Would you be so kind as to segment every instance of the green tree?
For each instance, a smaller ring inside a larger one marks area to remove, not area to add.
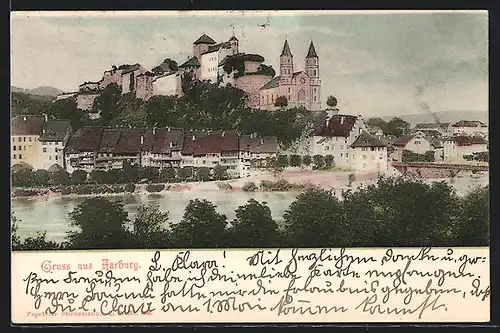
[[[64,170],[60,170],[51,174],[51,182],[56,185],[69,185],[71,180],[70,174],[66,171]]]
[[[83,184],[86,182],[87,178],[88,175],[86,171],[82,170],[75,170],[71,175],[71,183],[74,184]]]
[[[213,175],[216,180],[224,180],[229,178],[227,171],[227,168],[221,165],[216,165],[213,170]]]
[[[290,166],[295,167],[301,166],[302,162],[302,159],[300,155],[297,155],[295,154],[290,156]]]
[[[153,182],[158,180],[159,176],[159,169],[151,166],[148,166],[140,168],[139,173],[140,180],[141,179],[145,179],[148,181]]]
[[[326,103],[327,105],[328,106],[332,108],[336,107],[338,103],[337,99],[334,96],[330,95],[327,99]]]
[[[333,196],[330,192],[318,189],[309,189],[298,195],[296,199],[285,212],[283,217],[285,222],[286,233],[288,237],[289,245],[295,247],[334,247],[339,246],[342,242],[342,230],[348,229],[348,225],[344,222],[342,206],[339,200]]]
[[[107,125],[111,123],[118,115],[120,110],[118,104],[122,96],[121,91],[121,87],[114,83],[110,83],[112,84],[107,85],[98,97],[95,98],[93,106],[93,113],[99,113],[100,117],[100,121],[103,125]]]
[[[256,182],[245,182],[242,188],[243,191],[246,192],[255,192],[258,188],[258,186],[254,183]]]
[[[490,242],[490,213],[489,186],[475,188],[467,194],[467,195],[460,199],[460,212],[458,221],[459,231],[457,235],[457,244],[454,246],[489,246]]]
[[[136,164],[132,164],[128,162],[124,162],[123,164],[122,171],[122,178],[124,182],[138,183],[139,179],[139,166]]]
[[[50,174],[47,170],[41,169],[34,171],[33,174],[33,185],[38,186],[47,186],[51,179]]]
[[[72,226],[77,227],[78,230],[72,230],[67,232],[65,247],[69,249],[115,249],[126,248],[130,246],[130,234],[125,225],[128,221],[128,213],[125,211],[122,203],[112,202],[106,199],[97,197],[93,197],[85,200],[81,203],[77,205],[75,209],[69,213],[70,222]]]
[[[163,168],[160,172],[160,178],[162,182],[169,182],[173,181],[176,177],[176,170],[172,167],[166,167],[168,168]]]
[[[236,218],[232,223],[231,234],[231,242],[238,247],[256,248],[269,247],[279,247],[278,241],[279,241],[278,227],[277,223],[273,220],[270,208],[265,203],[261,203],[251,198],[245,205],[240,206],[235,210]]]
[[[334,160],[334,156],[329,154],[330,155],[326,155],[324,159],[325,163],[325,165],[327,168],[331,168],[333,166]]]
[[[99,170],[95,169],[90,172],[90,179],[94,182],[98,184],[104,184],[108,183],[108,175],[106,171],[104,170]]]
[[[162,127],[171,126],[178,126],[179,114],[177,111],[178,98],[175,96],[152,96],[146,103],[145,112],[146,110],[146,122],[148,126],[158,126]]]
[[[288,98],[287,100],[286,96],[278,96],[275,101],[274,106],[277,107],[282,108],[286,108],[288,105]]]
[[[392,135],[398,137],[400,137],[404,135],[409,130],[411,125],[407,122],[397,117],[395,117],[389,121],[386,126],[385,129],[381,128],[387,136],[388,135]]]
[[[171,234],[174,247],[187,248],[216,248],[225,247],[227,243],[227,233],[226,229],[227,225],[227,221],[226,216],[218,213],[214,204],[204,199],[194,199],[189,202],[185,209],[184,215],[182,219],[179,223],[172,225]]]
[[[380,118],[376,117],[377,118],[371,118],[367,120],[366,124],[371,127],[377,127],[381,129],[384,133],[385,134],[390,134],[388,133],[387,132],[387,128],[388,122]]]
[[[139,248],[167,248],[169,245],[169,233],[167,228],[169,220],[169,213],[160,211],[159,207],[153,205],[147,206],[143,205],[138,208],[136,217],[133,222],[133,237],[135,238],[136,246]]]
[[[33,185],[34,179],[33,171],[30,169],[22,169],[16,172],[13,172],[12,177],[12,185],[16,187],[28,187]]]
[[[201,168],[197,168],[196,175],[197,179],[202,181],[206,181],[210,179],[211,176],[210,169],[206,167],[199,167]]]
[[[76,100],[72,98],[68,98],[66,99],[58,100],[50,104],[46,112],[49,118],[53,119],[64,120],[69,120],[72,130],[76,131],[84,126],[89,125],[90,120],[88,114],[88,112],[78,109]]]
[[[278,155],[277,158],[277,164],[279,168],[283,169],[289,166],[289,160],[287,155]]]
[[[184,181],[192,178],[194,174],[194,168],[192,167],[182,167],[182,168],[178,170],[178,178]]]
[[[22,249],[21,248],[21,241],[19,236],[17,233],[18,228],[17,221],[16,217],[12,214],[11,215],[11,247],[13,251]]]
[[[305,155],[304,157],[303,155],[302,162],[305,166],[309,166],[312,162],[312,160],[311,156],[307,155]]]
[[[323,156],[321,155],[314,155],[313,157],[313,161],[314,165],[318,168],[323,168],[325,164],[325,161]]]

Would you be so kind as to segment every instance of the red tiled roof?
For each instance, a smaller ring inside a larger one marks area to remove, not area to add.
[[[415,135],[416,134],[408,134],[398,138],[394,141],[393,141],[392,145],[398,147],[405,147],[407,143],[413,139]]]
[[[334,115],[328,122],[328,126],[325,126],[319,130],[315,132],[315,136],[338,137],[348,137],[350,134],[357,120],[357,116],[347,115]]]
[[[182,129],[155,128],[153,136],[153,129],[148,129],[144,134],[144,143],[141,150],[150,152],[154,154],[168,154],[174,151],[181,151],[183,146],[184,137],[184,133]],[[172,147],[170,147],[170,142],[172,142]]]
[[[475,144],[487,144],[487,142],[483,137],[479,136],[472,136],[474,137],[466,136],[457,136],[447,139],[453,141],[458,145],[456,146],[469,146]]]
[[[388,146],[376,137],[369,133],[365,131],[363,131],[356,139],[352,144],[351,146],[352,148],[361,147],[386,147]]]
[[[103,131],[102,137],[99,148],[99,152],[112,153],[117,145],[121,135],[121,129],[116,129],[108,128]]]
[[[90,152],[94,152],[98,150],[100,146],[102,135],[103,137],[104,128],[100,127],[84,127],[71,136],[67,143],[66,152],[69,153]]]
[[[276,153],[278,148],[277,139],[276,137],[254,137],[252,138],[248,135],[242,135],[239,139],[239,147],[240,151],[245,151],[253,153]]]
[[[11,120],[11,135],[41,135],[45,118],[42,116],[25,115],[27,116],[17,116]]]
[[[215,154],[223,152],[238,151],[239,147],[239,139],[237,135],[233,134],[213,134],[197,135],[189,132],[184,139],[184,144],[182,152],[183,155],[192,155],[197,156],[209,154]]]
[[[120,137],[118,142],[115,147],[113,152],[118,154],[123,153],[141,153],[141,137],[143,134],[144,129],[122,129]]]
[[[488,126],[479,121],[474,121],[462,120],[452,125],[452,127],[486,127]]]

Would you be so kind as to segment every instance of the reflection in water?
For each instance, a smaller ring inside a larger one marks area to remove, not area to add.
[[[156,204],[163,211],[170,211],[170,221],[175,222],[180,221],[184,213],[184,209],[190,200],[195,198],[206,199],[214,203],[217,207],[219,213],[226,215],[229,221],[235,218],[235,209],[244,204],[251,198],[261,202],[266,202],[276,220],[280,220],[288,207],[294,200],[298,193],[286,192],[259,192],[255,193],[241,192],[216,192],[188,191],[184,192],[167,192],[163,194],[151,194],[143,196],[124,195],[106,197],[112,201],[119,201],[123,203],[126,210],[129,214],[129,218],[133,221],[137,208],[141,205]],[[68,215],[84,198],[64,198],[46,198],[12,199],[12,210],[18,221],[18,232],[21,237],[36,236],[36,232],[47,231],[47,238],[58,242],[63,241],[67,230],[71,228]],[[483,186],[488,184],[488,174],[478,178],[473,178],[468,176],[461,178],[455,178],[452,183],[450,179],[445,180],[455,188],[461,196],[476,186]],[[337,196],[342,192],[337,190]]]

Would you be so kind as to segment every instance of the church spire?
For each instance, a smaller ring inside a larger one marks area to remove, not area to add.
[[[317,54],[314,46],[313,41],[311,41],[309,48],[308,53],[306,57],[307,58],[319,58]]]
[[[285,40],[285,41],[281,55],[281,57],[286,56],[290,57],[294,56],[292,54],[287,40]]]

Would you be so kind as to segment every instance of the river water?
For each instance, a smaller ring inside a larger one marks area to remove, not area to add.
[[[244,204],[251,198],[266,203],[270,208],[275,219],[280,220],[288,207],[295,199],[298,193],[294,192],[257,192],[253,193],[243,192],[232,192],[218,191],[214,192],[202,191],[187,191],[183,192],[165,192],[161,194],[111,196],[107,198],[113,201],[122,201],[126,210],[129,214],[129,218],[133,219],[136,210],[140,205],[149,204],[157,204],[162,211],[170,211],[170,221],[181,221],[185,207],[191,199],[199,198],[209,200],[215,204],[219,213],[226,215],[229,221],[235,218],[235,209]],[[18,233],[21,238],[36,236],[36,232],[46,231],[47,240],[63,241],[67,230],[71,229],[68,215],[84,198],[67,197],[45,198],[35,197],[37,198],[15,198],[11,200],[12,211],[18,222]],[[488,175],[486,174],[480,178],[463,177],[455,179],[452,183],[458,194],[463,195],[475,186],[488,184]],[[336,193],[340,195],[340,190]]]

